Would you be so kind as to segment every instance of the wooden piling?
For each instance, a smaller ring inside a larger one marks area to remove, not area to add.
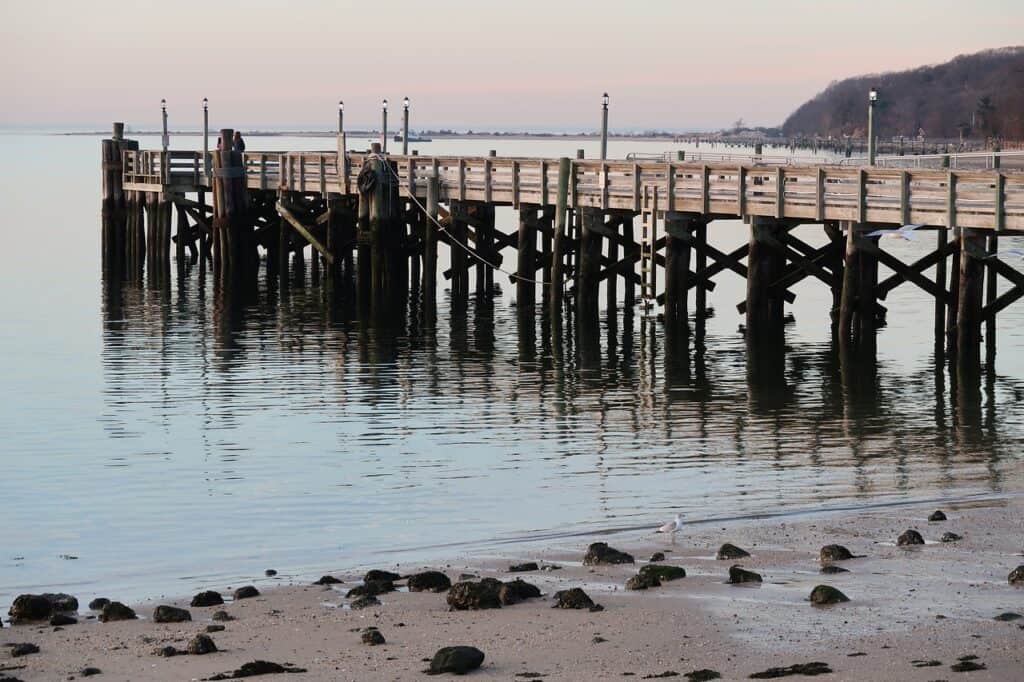
[[[424,245],[423,294],[424,303],[428,311],[433,311],[436,305],[438,228],[436,222],[438,216],[439,182],[439,168],[435,165],[428,180],[426,205],[427,219],[425,223]]]
[[[964,228],[961,234],[961,249],[959,279],[957,338],[957,358],[959,364],[968,363],[974,368],[978,365],[980,353],[981,319],[985,270],[983,258],[985,253],[985,237],[980,230]]]
[[[633,313],[636,303],[636,285],[634,281],[635,267],[634,261],[623,273],[624,280],[623,284],[624,290],[624,314],[630,317]],[[629,217],[624,217],[621,223],[624,245],[623,252],[624,256],[633,259],[640,249],[635,240],[634,231],[634,215],[630,213]]]
[[[955,249],[952,254],[950,270],[948,280],[948,290],[950,294],[951,300],[947,309],[945,330],[946,344],[950,351],[954,350],[957,342],[957,327],[959,311],[960,277],[963,242],[961,229],[953,227],[953,237]]]
[[[858,223],[849,222],[845,224],[847,235],[843,275],[843,288],[841,298],[838,329],[841,340],[859,343],[871,343],[874,339],[877,322],[877,304],[875,290],[877,283],[877,259],[865,249],[862,240],[869,239],[861,234],[868,229]]]
[[[598,317],[599,277],[602,241],[602,235],[599,225],[603,225],[603,214],[600,209],[585,208],[580,211],[580,218],[578,274],[576,289],[576,312],[581,324],[585,321],[596,321]]]
[[[251,227],[248,223],[248,197],[241,152],[232,151],[233,129],[221,129],[221,149],[213,152],[213,169],[214,217],[213,221],[215,266],[224,277],[230,274],[242,276],[253,265],[249,260],[255,256],[254,248],[250,254]]]
[[[782,297],[773,293],[772,283],[781,277],[785,268],[786,258],[773,247],[771,243],[777,243],[779,234],[784,228],[773,218],[751,216],[747,272],[746,331],[749,340],[775,340],[782,336],[784,321],[784,301]]]
[[[536,273],[535,261],[536,247],[537,218],[538,206],[523,206],[519,212],[519,222],[517,246],[517,257],[516,298],[518,307],[533,309],[535,304],[535,286],[534,281]]]
[[[612,273],[606,280],[605,284],[606,290],[606,311],[610,319],[614,319],[616,314],[618,301],[618,289],[617,287],[618,277],[617,273]],[[613,237],[606,240],[607,246],[607,263],[612,264],[618,263],[619,258],[619,251],[618,240]],[[617,215],[612,217],[608,226],[613,233],[617,235],[621,222],[621,218]]]
[[[985,291],[985,307],[991,309],[998,298],[997,285],[997,275],[995,259],[998,253],[998,236],[997,232],[992,232],[988,237]],[[994,369],[994,365],[996,353],[996,342],[997,330],[996,315],[992,314],[986,320],[985,342],[986,348],[986,364],[991,373]],[[998,160],[998,155],[994,158]]]
[[[552,318],[561,316],[563,303],[564,257],[566,250],[566,216],[568,205],[568,192],[571,163],[570,159],[563,157],[559,159],[559,168],[551,262],[550,311]]]
[[[451,239],[450,258],[452,274],[451,279],[451,297],[453,305],[459,309],[464,308],[468,301],[468,255],[466,249],[468,245],[468,227],[465,214],[466,206],[464,202],[452,200],[450,204],[451,211],[450,234]]]
[[[692,233],[689,220],[678,212],[667,212],[665,222],[666,235],[665,258],[665,281],[664,316],[666,328],[672,327],[674,331],[686,332],[688,328],[688,296]]]
[[[707,223],[703,220],[698,220],[694,232],[694,237],[697,248],[695,270],[702,273],[707,267],[707,257],[705,248],[707,244]],[[707,290],[702,286],[695,286],[695,307],[696,317],[699,325],[703,325],[703,321],[707,315]]]

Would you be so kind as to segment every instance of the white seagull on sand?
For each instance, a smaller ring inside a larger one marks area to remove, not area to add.
[[[674,537],[676,532],[677,532],[683,527],[683,515],[679,512],[673,521],[668,522],[655,531],[661,533],[670,533]]]
[[[896,229],[880,229],[866,234],[867,237],[878,237],[890,235],[910,241],[917,239],[913,231],[923,226],[923,224],[908,224]]]

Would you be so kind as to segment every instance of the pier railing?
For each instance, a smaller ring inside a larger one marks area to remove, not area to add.
[[[764,216],[808,221],[847,220],[865,223],[915,224],[993,229],[1024,229],[1024,174],[999,172],[808,165],[771,166],[722,162],[573,160],[568,194],[572,206],[641,212],[646,197],[656,197],[660,212],[689,212],[718,217]],[[435,172],[439,178],[439,200],[480,201],[513,206],[554,204],[557,193],[558,159],[491,157],[435,157],[390,155],[404,196],[413,195],[425,201],[427,180]],[[332,152],[247,152],[243,155],[247,187],[254,190],[280,190],[304,193],[355,193],[357,177],[368,155],[357,153],[342,155]],[[125,190],[186,192],[211,187],[200,151],[124,151],[124,186]]]

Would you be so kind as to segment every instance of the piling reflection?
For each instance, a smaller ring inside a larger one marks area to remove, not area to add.
[[[754,343],[741,335],[707,337],[703,319],[669,326],[620,308],[599,322],[577,319],[571,312],[552,318],[546,304],[513,306],[499,296],[431,297],[397,286],[360,299],[358,263],[317,284],[300,256],[292,264],[289,286],[280,288],[274,276],[254,288],[224,287],[201,266],[186,269],[174,287],[131,276],[124,264],[105,261],[103,358],[109,423],[128,434],[145,410],[171,422],[195,401],[216,413],[216,419],[197,428],[220,430],[213,442],[249,441],[241,424],[253,409],[266,411],[269,422],[298,418],[306,424],[307,437],[343,454],[352,443],[337,443],[333,435],[341,423],[360,442],[393,444],[405,436],[432,442],[438,433],[455,433],[454,442],[470,442],[485,459],[525,438],[522,457],[540,467],[561,460],[567,468],[555,478],[584,470],[583,488],[598,471],[607,494],[610,478],[699,469],[725,477],[712,485],[732,490],[728,472],[740,461],[785,472],[804,470],[804,481],[787,491],[818,502],[877,493],[880,487],[909,492],[922,485],[997,488],[1005,470],[1007,443],[1020,438],[1024,414],[1023,389],[1008,379],[945,366],[942,356],[923,358],[914,368],[880,365],[875,345]],[[769,476],[744,504],[759,505],[779,495],[778,480]]]

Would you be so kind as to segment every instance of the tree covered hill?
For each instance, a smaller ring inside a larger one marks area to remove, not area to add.
[[[896,135],[914,137],[922,132],[927,138],[955,138],[962,134],[975,137],[999,136],[1009,139],[1024,139],[1024,46],[988,50],[970,55],[961,55],[946,63],[897,72],[853,77],[830,84],[824,91],[802,105],[785,120],[783,130],[786,135],[866,135],[868,92],[873,86],[880,91],[875,120],[876,134],[884,138]]]

